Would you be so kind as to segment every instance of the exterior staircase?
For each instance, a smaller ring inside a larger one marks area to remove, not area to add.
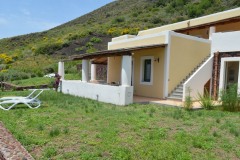
[[[210,55],[208,56],[197,66],[182,80],[169,95],[167,99],[182,101],[183,97],[183,85],[191,76],[199,67],[203,65],[203,64],[210,56]]]

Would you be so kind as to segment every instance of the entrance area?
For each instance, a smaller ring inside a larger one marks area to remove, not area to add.
[[[226,90],[229,86],[229,85],[238,83],[238,79],[239,67],[239,61],[236,61],[232,62],[226,62],[225,73],[225,80],[224,87]]]
[[[224,57],[226,58],[221,58],[220,76],[219,83],[219,96],[221,92],[221,91],[226,89],[232,84],[237,84],[238,86],[238,93],[240,93],[240,76],[239,72],[240,72],[239,66],[240,67],[239,63],[240,61],[240,57]]]

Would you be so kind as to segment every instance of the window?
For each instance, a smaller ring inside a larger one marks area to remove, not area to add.
[[[151,56],[145,56],[147,57],[142,57],[141,60],[141,72],[140,70],[141,76],[141,84],[145,84],[150,85],[152,84],[153,70],[153,57]]]

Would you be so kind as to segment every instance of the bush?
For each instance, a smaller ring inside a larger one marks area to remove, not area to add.
[[[118,17],[114,19],[113,22],[114,23],[120,23],[125,21],[125,18],[123,17]]]
[[[37,48],[35,52],[37,54],[45,54],[50,55],[54,53],[55,51],[60,50],[63,46],[63,44],[61,43],[47,43],[49,44],[45,44]]]
[[[238,90],[238,85],[236,84],[232,84],[230,85],[229,85],[227,89],[222,91],[221,94],[221,99],[223,110],[228,111],[232,111],[232,112],[236,111],[240,111],[240,98],[237,96],[239,96],[237,92]]]
[[[100,38],[96,37],[92,37],[90,40],[90,42],[97,43],[101,43],[102,41]]]
[[[81,47],[75,48],[75,51],[81,51],[85,50],[85,46]]]
[[[198,94],[198,98],[199,102],[203,108],[208,109],[206,110],[210,110],[213,109],[214,105],[214,103],[212,99],[212,98],[208,92],[206,94],[202,95],[199,93]]]
[[[85,46],[88,48],[89,48],[93,47],[93,43],[92,42],[88,42],[88,44],[87,42]]]
[[[188,94],[185,98],[184,104],[183,104],[185,109],[187,110],[191,110],[193,107],[193,103],[192,98],[190,94],[191,93],[191,89],[189,88],[187,88]]]
[[[31,77],[31,74],[19,71],[13,70],[9,70],[6,72],[0,72],[0,81],[11,81],[16,80],[27,79]]]

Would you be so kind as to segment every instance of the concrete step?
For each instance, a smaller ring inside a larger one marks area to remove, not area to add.
[[[178,97],[171,96],[166,99],[175,100],[182,101],[182,98]]]
[[[182,93],[183,93],[183,88],[178,88],[173,92]]]
[[[170,95],[171,96],[182,97],[184,95],[181,93],[175,93],[175,92]]]

